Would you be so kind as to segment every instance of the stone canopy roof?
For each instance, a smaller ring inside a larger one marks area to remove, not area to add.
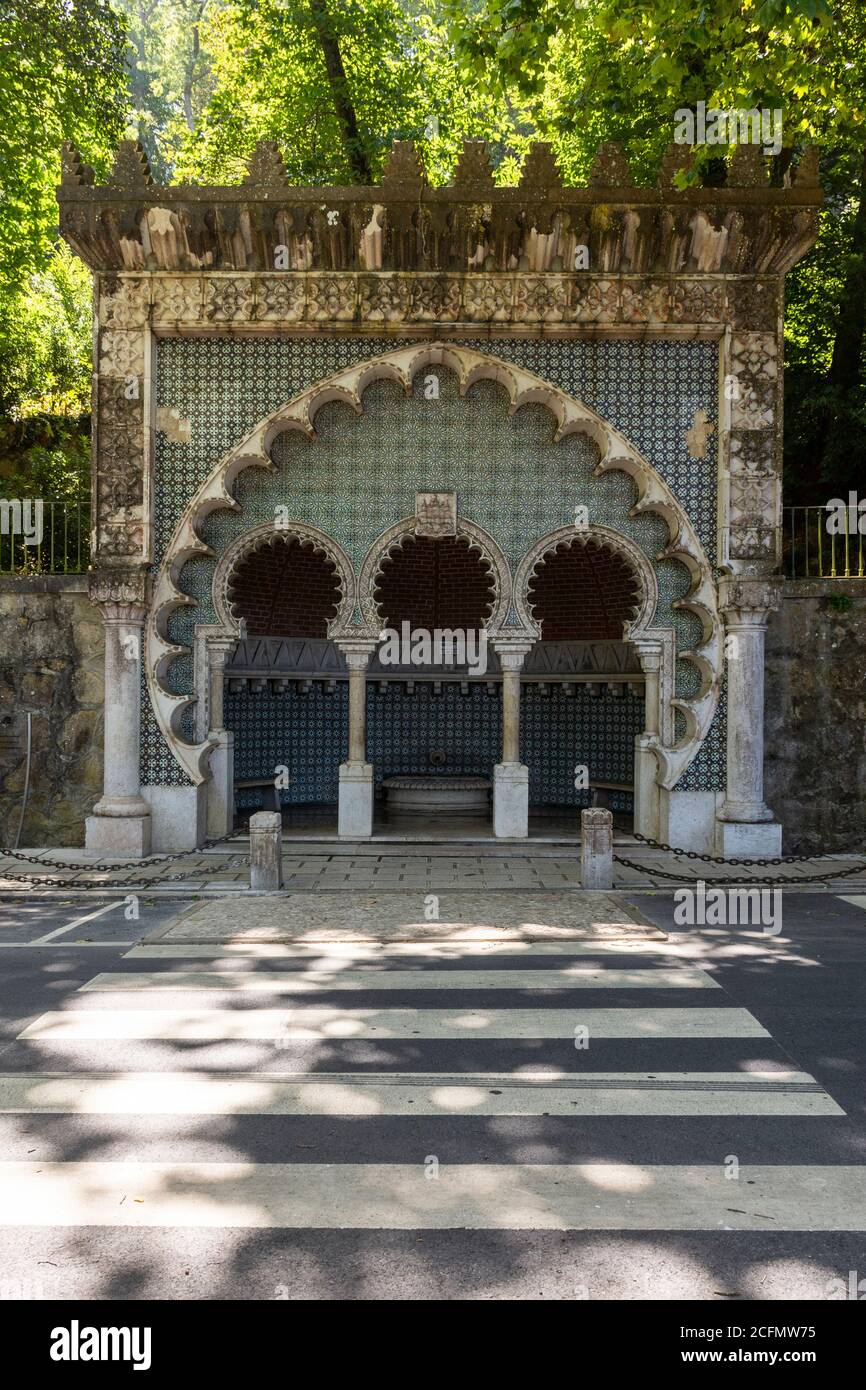
[[[675,188],[676,173],[691,166],[687,146],[670,145],[654,186],[637,186],[619,145],[601,144],[585,187],[565,187],[549,144],[533,144],[517,187],[496,187],[485,141],[466,140],[450,185],[430,187],[411,141],[395,141],[379,185],[290,187],[277,145],[264,141],[256,145],[244,183],[231,187],[155,186],[141,144],[129,141],[120,144],[108,183],[100,187],[72,145],[64,143],[59,201],[61,233],[77,253],[96,272],[410,271],[563,273],[586,268],[590,273],[784,275],[815,242],[822,196],[817,177],[817,150],[806,149],[785,188],[769,186],[769,163],[757,146],[740,145],[730,160],[724,186]],[[579,264],[578,249],[586,248],[586,265]]]

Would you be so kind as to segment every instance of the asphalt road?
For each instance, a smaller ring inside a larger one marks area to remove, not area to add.
[[[826,894],[786,896],[781,936],[734,928],[677,929],[669,893],[628,899],[684,948],[676,953],[591,951],[562,957],[531,944],[518,957],[467,950],[455,958],[404,955],[339,984],[321,961],[128,956],[131,946],[175,915],[171,903],[142,904],[139,920],[126,921],[121,904],[89,921],[83,903],[0,905],[0,1162],[23,1165],[21,1197],[7,1199],[0,1222],[0,1294],[6,1298],[453,1299],[828,1299],[866,1277],[866,1086],[866,907]],[[589,1092],[575,1115],[570,1098],[507,1092],[532,1069],[586,1075]],[[509,1227],[502,1211],[531,1210],[541,1190],[563,1229]],[[678,985],[656,971],[672,965],[705,971],[704,987]],[[291,1087],[296,1074],[327,1085],[309,1105]],[[456,1180],[466,1185],[453,1218],[437,1209]],[[572,1024],[593,1018],[589,1050],[576,1050]],[[225,989],[211,979],[170,981],[175,973],[225,974]],[[189,1165],[204,1164],[225,1184],[214,1190]],[[544,1026],[517,1027],[529,1009],[545,1014]],[[768,1079],[724,1098],[750,1072]],[[821,1199],[810,1197],[808,1170],[820,1170]],[[274,1021],[288,1003],[298,1008],[290,1027]],[[675,1229],[692,1201],[696,1229]],[[719,1173],[740,1166],[718,1201]],[[835,1225],[858,1224],[856,1231],[820,1228],[825,1211]],[[172,1090],[177,1073],[194,1073],[193,1082]],[[615,973],[624,969],[647,974],[629,983]],[[430,1159],[441,1165],[442,1178],[429,1179]],[[382,1072],[397,1081],[372,1091]]]

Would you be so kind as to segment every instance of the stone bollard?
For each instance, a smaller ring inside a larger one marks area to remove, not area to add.
[[[601,808],[590,808],[581,811],[581,886],[586,889],[608,890],[612,888],[613,817],[611,811]]]
[[[258,812],[251,816],[249,824],[250,842],[250,886],[253,891],[276,891],[282,887],[282,818],[280,812]]]

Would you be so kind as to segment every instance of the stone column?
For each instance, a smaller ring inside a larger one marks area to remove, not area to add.
[[[139,771],[140,741],[140,712],[143,630],[147,610],[143,602],[124,601],[129,597],[144,597],[144,578],[134,572],[114,582],[97,573],[91,584],[91,600],[101,608],[105,631],[104,760],[104,786],[103,795],[86,821],[86,848],[104,853],[140,857],[149,853],[151,845],[151,810],[141,794]]]
[[[658,838],[659,826],[659,808],[658,761],[655,750],[659,747],[661,735],[660,712],[660,690],[663,655],[661,642],[639,639],[634,642],[645,678],[645,729],[635,739],[634,768],[634,830],[651,838]]]
[[[778,585],[770,578],[724,577],[720,582],[720,604],[726,623],[727,723],[727,775],[726,798],[717,822],[717,852],[733,856],[775,857],[781,853],[781,829],[763,799],[764,714],[764,653],[768,613],[778,606]]]
[[[374,768],[366,759],[366,671],[370,658],[376,649],[376,640],[367,638],[345,638],[336,642],[345,657],[349,673],[349,747],[348,760],[339,767],[339,783],[338,833],[341,838],[356,839],[371,838],[373,827],[374,792]]]
[[[531,650],[533,642],[525,640],[501,640],[494,643],[502,671],[502,762],[494,767],[493,802],[493,816],[494,834],[497,838],[524,839],[528,838],[528,793],[529,769],[520,762],[520,674],[526,654]]]
[[[235,809],[234,804],[234,734],[224,727],[224,691],[225,669],[237,645],[237,638],[209,637],[206,642],[209,678],[209,724],[208,737],[216,743],[210,761],[212,779],[208,790],[207,811],[207,836],[213,838],[224,836],[234,828]]]

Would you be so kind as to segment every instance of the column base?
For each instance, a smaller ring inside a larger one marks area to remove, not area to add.
[[[773,822],[774,818],[772,810],[763,802],[757,803],[753,801],[733,801],[726,798],[719,813],[718,820],[736,823],[756,823]]]
[[[716,832],[716,852],[726,857],[740,858],[744,857],[775,858],[782,854],[782,827],[780,823],[771,822],[733,822],[720,819],[717,823]]]
[[[346,762],[339,769],[338,834],[339,838],[358,839],[367,839],[371,837],[373,829],[374,769],[372,764],[359,762]]]
[[[151,817],[149,813],[130,816],[112,816],[95,814],[85,818],[85,849],[104,854],[138,857],[143,857],[151,853]]]
[[[517,763],[496,765],[494,769],[493,788],[493,828],[495,837],[505,839],[528,839],[528,814],[529,770],[527,766]]]

